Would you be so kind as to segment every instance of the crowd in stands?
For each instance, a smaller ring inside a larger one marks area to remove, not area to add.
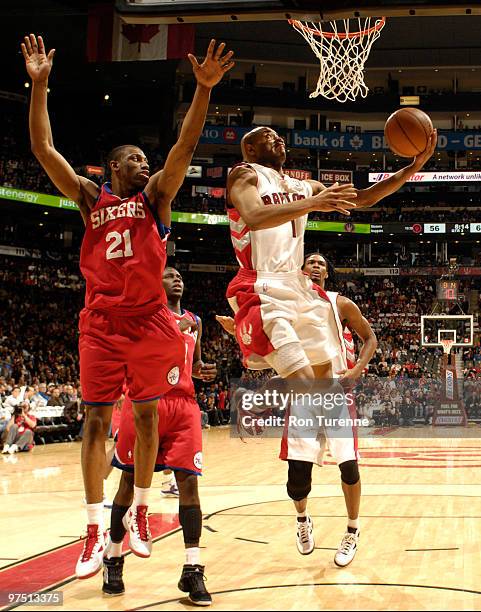
[[[83,284],[74,266],[4,257],[0,263],[0,429],[7,450],[29,449],[34,441],[71,440],[79,436],[83,419],[77,348],[77,328],[78,314],[83,304]],[[369,320],[378,338],[376,353],[369,370],[369,376],[399,380],[405,379],[423,381],[436,377],[439,372],[442,350],[425,349],[420,344],[419,315],[430,312],[435,293],[434,281],[426,278],[408,277],[353,277],[341,277],[336,289],[356,303]],[[236,378],[252,380],[266,375],[247,371],[242,366],[238,344],[215,322],[215,314],[229,314],[229,309],[224,297],[230,275],[183,272],[185,284],[184,305],[203,319],[203,360],[217,363],[219,377],[213,384],[207,384],[196,381],[197,398],[205,425],[217,426],[229,420],[229,382]],[[464,349],[464,374],[467,386],[466,404],[470,417],[480,417],[481,349],[479,345]],[[402,423],[400,414],[414,410],[414,419],[429,419],[428,402],[424,401],[422,409],[404,395],[397,411],[388,419],[389,423]],[[469,288],[476,288],[476,280],[465,279],[461,283],[460,292],[467,299]]]

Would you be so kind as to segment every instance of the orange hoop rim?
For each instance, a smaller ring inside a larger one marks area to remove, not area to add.
[[[384,26],[386,22],[386,17],[381,17],[376,21],[375,25],[367,29],[356,32],[348,32],[350,33],[343,32],[339,33],[319,31],[304,25],[301,21],[294,19],[288,19],[289,24],[297,27],[304,31],[316,36],[327,38],[336,38],[343,39],[361,37],[371,34],[375,31],[381,30]]]
[[[443,350],[445,354],[449,354],[455,342],[454,340],[450,340],[442,339],[440,341],[443,347]]]

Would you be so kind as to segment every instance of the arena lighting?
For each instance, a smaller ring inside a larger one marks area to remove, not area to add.
[[[25,88],[29,88],[30,87],[30,83],[29,82],[25,82],[24,85]]]
[[[105,94],[104,96],[104,100],[108,101],[110,98],[109,94]]]
[[[403,106],[415,106],[420,104],[420,97],[418,96],[401,96],[400,99],[400,105]]]

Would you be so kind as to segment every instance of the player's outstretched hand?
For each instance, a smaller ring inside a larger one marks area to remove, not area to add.
[[[428,143],[425,150],[421,153],[416,156],[411,166],[414,172],[417,172],[422,169],[424,165],[432,156],[435,150],[437,142],[437,131],[438,130],[434,129],[429,138]]]
[[[226,332],[232,335],[235,335],[235,323],[233,318],[228,316],[226,316],[216,315],[215,317],[217,321],[223,328]]]
[[[192,372],[193,376],[201,379],[206,382],[209,382],[215,379],[217,375],[217,368],[215,363],[209,363],[197,362],[194,366]]]
[[[356,208],[355,200],[357,196],[357,192],[352,183],[340,185],[337,182],[323,190],[312,198],[315,202],[313,210],[324,212],[338,212],[345,215],[350,215],[350,210]]]
[[[38,41],[34,33],[29,36],[25,36],[24,41],[21,45],[21,49],[25,60],[27,72],[31,78],[33,82],[40,82],[47,81],[51,71],[55,49],[51,49],[47,55],[42,37],[38,35]]]
[[[232,50],[223,55],[226,44],[221,42],[215,51],[216,40],[212,39],[209,45],[205,59],[202,64],[199,64],[195,56],[189,53],[188,57],[193,67],[194,74],[198,84],[208,88],[213,88],[222,79],[223,75],[227,72],[234,66],[235,62],[231,59],[234,53]]]

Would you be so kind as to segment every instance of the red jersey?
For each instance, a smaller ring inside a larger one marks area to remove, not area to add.
[[[166,398],[176,395],[187,395],[195,398],[195,390],[192,378],[192,371],[194,355],[194,351],[198,335],[198,330],[187,330],[183,332],[185,341],[186,350],[185,365],[179,380],[173,389],[165,394]],[[176,320],[179,321],[184,318],[190,319],[198,323],[198,317],[194,314],[186,310],[182,309],[182,315],[180,315],[173,313]]]
[[[166,300],[162,282],[162,275],[167,261],[166,242],[170,229],[161,224],[154,210],[143,191],[126,198],[121,198],[113,194],[109,183],[104,183],[101,188],[100,193],[88,217],[80,255],[80,269],[86,280],[85,307],[92,310],[106,310],[113,313],[142,315],[155,312]]]

